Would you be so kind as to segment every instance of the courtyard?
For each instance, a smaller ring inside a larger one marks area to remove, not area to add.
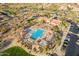
[[[39,53],[41,53],[42,51],[44,51],[44,53],[46,52],[47,53],[49,52],[49,48],[52,51],[53,48],[54,48],[55,45],[55,39],[53,38],[54,35],[53,35],[54,34],[52,28],[53,26],[56,26],[55,23],[52,23],[52,24],[51,23],[48,24],[48,22],[45,21],[46,20],[46,18],[40,17],[38,19],[36,19],[37,20],[37,22],[40,21],[40,23],[35,24],[35,25],[31,26],[31,27],[24,29],[23,33],[24,35],[23,35],[23,39],[22,39],[23,43],[25,43],[25,44],[28,47],[28,49],[30,49],[31,51],[34,51]],[[52,24],[54,24],[54,25],[52,26]],[[50,19],[49,19],[50,22]],[[58,23],[56,22],[56,23]],[[41,20],[41,21],[40,20]],[[45,22],[44,22],[45,21]]]

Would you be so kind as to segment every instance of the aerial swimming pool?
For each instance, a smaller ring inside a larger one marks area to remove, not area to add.
[[[34,41],[35,40],[42,37],[44,35],[43,32],[44,34],[44,29],[38,29],[32,33],[31,37]]]

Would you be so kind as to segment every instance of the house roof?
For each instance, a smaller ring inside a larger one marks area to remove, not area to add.
[[[38,18],[41,20],[43,20],[48,23],[54,26],[57,26],[62,22],[58,19],[54,19],[43,17]]]
[[[60,20],[53,19],[50,23],[54,26],[58,26],[61,22]]]

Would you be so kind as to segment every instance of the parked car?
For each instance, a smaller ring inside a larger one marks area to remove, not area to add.
[[[67,38],[70,38],[70,34],[67,34]]]
[[[70,40],[65,39],[67,40],[64,40],[62,47],[63,49],[64,47],[64,49],[68,47],[69,41]]]
[[[76,44],[79,45],[79,40],[78,41],[77,39]]]

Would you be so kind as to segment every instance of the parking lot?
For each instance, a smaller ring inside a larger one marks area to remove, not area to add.
[[[79,50],[78,46],[79,47],[76,43],[76,42],[79,38],[77,35],[74,35],[79,33],[79,29],[77,25],[78,24],[71,24],[71,26],[69,32],[73,32],[72,33],[68,33],[66,38],[70,40],[69,41],[67,48],[66,46],[66,50],[65,55],[68,56],[77,56],[79,53],[79,52],[77,53],[78,48]]]

